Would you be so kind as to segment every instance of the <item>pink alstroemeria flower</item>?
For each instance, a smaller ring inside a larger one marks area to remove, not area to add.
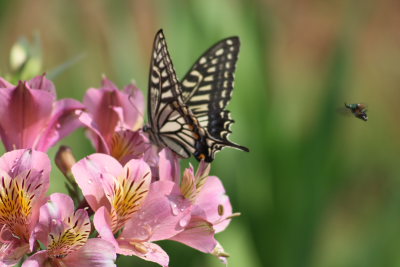
[[[83,266],[104,267],[115,267],[116,254],[113,244],[99,238],[88,239],[91,229],[91,222],[85,209],[79,209],[75,211],[72,199],[67,195],[59,193],[55,193],[50,196],[48,202],[40,208],[40,216],[38,224],[35,230],[36,237],[48,248],[37,252],[31,256],[23,263],[22,267],[79,267]]]
[[[104,77],[102,81],[102,89],[91,88],[87,91],[83,102],[86,107],[87,112],[81,114],[80,119],[83,124],[89,129],[89,137],[95,147],[97,152],[104,153],[111,155],[122,163],[126,163],[129,159],[141,157],[146,149],[142,133],[136,130],[142,127],[143,122],[144,102],[144,97],[141,91],[133,84],[127,85],[123,91],[119,90],[111,81]]]
[[[168,266],[169,258],[162,248],[151,242],[170,238],[183,230],[190,218],[191,203],[182,197],[176,184],[170,181],[160,181],[151,183],[151,174],[150,167],[142,160],[131,159],[124,167],[116,160],[110,156],[103,154],[93,154],[78,162],[73,166],[72,171],[77,182],[91,208],[95,211],[94,222],[95,227],[101,237],[115,245],[118,254],[129,255],[135,255],[149,261],[156,262],[163,266]]]
[[[51,167],[50,161],[47,155],[43,152],[28,150],[14,150],[3,155],[0,159],[0,266],[15,265],[24,255],[32,250],[35,240],[33,235],[33,231],[38,219],[40,206],[45,202],[46,195],[49,185],[49,178]]]
[[[220,244],[215,240],[214,235],[224,230],[229,224],[231,218],[238,214],[232,214],[232,208],[229,199],[221,182],[216,176],[209,176],[210,164],[201,161],[195,175],[192,165],[184,171],[180,187],[182,195],[191,202],[193,206],[190,221],[183,231],[170,239],[180,242],[206,253],[211,253],[217,256],[225,263],[227,255]],[[175,178],[167,173],[159,176],[171,180]]]
[[[68,135],[81,125],[77,113],[85,107],[79,102],[72,99],[63,99],[55,102],[56,96],[54,84],[43,75],[36,77],[29,81],[20,81],[16,87],[0,77],[0,135],[5,147],[7,151],[23,148],[31,148],[45,152],[60,140]]]

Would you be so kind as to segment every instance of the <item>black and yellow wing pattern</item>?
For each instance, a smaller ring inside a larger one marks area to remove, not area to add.
[[[204,72],[209,71],[203,63],[204,54],[188,73],[182,83],[178,81],[167,47],[163,33],[161,29],[156,35],[154,43],[150,68],[148,102],[149,125],[144,127],[144,131],[148,132],[152,141],[162,147],[168,147],[183,158],[188,158],[192,154],[199,160],[210,162],[215,158],[215,153],[219,151],[226,146],[230,146],[247,151],[248,149],[230,142],[227,138],[230,131],[229,127],[233,121],[230,119],[229,112],[224,109],[230,99],[233,86],[233,73],[229,75],[231,79],[222,79],[216,75],[215,81],[221,80],[213,84],[211,89],[207,94],[206,99],[202,100],[208,79]],[[198,79],[198,82],[194,82],[194,75],[198,72],[206,80]],[[227,38],[228,43],[234,42],[235,38]],[[221,53],[218,49],[214,53],[218,58]],[[228,84],[232,87],[219,87],[222,81],[222,86]],[[236,58],[229,64],[233,64],[233,71]],[[223,75],[228,72],[217,71]],[[222,57],[227,59],[234,56],[226,56]],[[208,51],[214,51],[213,47]]]

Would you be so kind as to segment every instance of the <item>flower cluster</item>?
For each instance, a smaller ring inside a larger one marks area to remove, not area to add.
[[[0,77],[0,137],[7,151],[0,159],[0,266],[13,266],[21,261],[23,267],[52,266],[115,266],[117,254],[134,256],[166,266],[170,263],[168,255],[155,241],[172,240],[180,242],[203,252],[213,254],[225,262],[228,255],[213,236],[226,228],[234,214],[228,197],[220,180],[214,176],[209,176],[210,165],[201,161],[196,172],[191,165],[181,173],[179,158],[167,148],[160,149],[151,144],[148,137],[142,132],[144,107],[144,96],[133,83],[121,91],[105,77],[101,89],[89,88],[82,103],[72,99],[56,100],[55,86],[43,75],[14,85]],[[76,162],[69,149],[60,150],[56,158],[56,163],[68,179],[70,195],[55,193],[47,196],[50,180],[51,163],[46,151],[79,127],[85,127],[96,152]]]

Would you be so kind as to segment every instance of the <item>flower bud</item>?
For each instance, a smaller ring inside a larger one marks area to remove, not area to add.
[[[61,146],[57,152],[56,156],[55,157],[55,162],[57,166],[59,169],[69,181],[73,184],[75,183],[74,178],[71,171],[72,166],[76,163],[76,160],[74,156],[70,147],[65,146]]]
[[[25,37],[21,37],[11,48],[9,62],[12,73],[19,79],[25,80],[33,77],[37,75],[41,72],[42,66],[42,54],[41,43],[39,35],[35,33],[34,38],[32,43],[28,41]]]
[[[12,46],[10,54],[10,65],[11,69],[13,72],[17,72],[22,69],[22,68],[25,64],[28,58],[28,52],[26,48],[20,43],[22,42],[17,42]]]

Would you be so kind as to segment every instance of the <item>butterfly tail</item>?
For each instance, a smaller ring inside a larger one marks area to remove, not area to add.
[[[247,152],[251,151],[247,148],[247,147],[239,145],[229,141],[225,141],[224,144],[224,145],[240,150]]]

